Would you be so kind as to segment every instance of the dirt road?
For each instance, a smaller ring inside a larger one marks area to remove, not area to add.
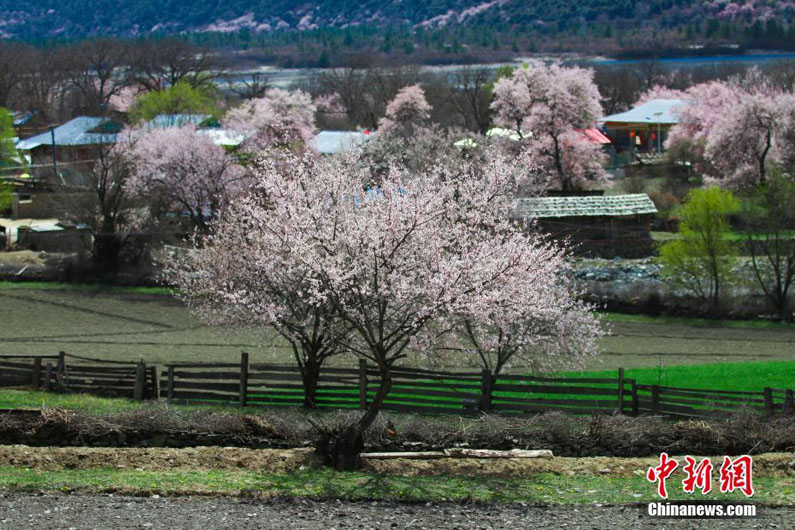
[[[260,501],[213,497],[141,498],[105,495],[95,496],[56,494],[0,494],[0,528],[91,529],[206,529],[315,530],[370,529],[519,530],[529,528],[536,530],[555,529],[639,529],[730,528],[734,529],[789,528],[795,519],[795,509],[763,508],[758,518],[751,520],[716,520],[686,521],[649,519],[638,506],[614,507],[587,506],[546,508],[509,505],[406,504],[374,503],[318,502],[302,500],[280,500]]]

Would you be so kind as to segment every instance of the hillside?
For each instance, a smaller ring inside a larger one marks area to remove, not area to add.
[[[138,0],[131,2],[112,0],[0,0],[0,37],[27,40],[58,38],[80,38],[99,35],[130,36],[183,33],[218,36],[213,43],[263,44],[263,39],[286,34],[305,35],[291,39],[318,41],[317,33],[344,35],[364,31],[379,36],[381,48],[394,35],[413,35],[414,43],[401,45],[402,49],[425,44],[416,36],[441,33],[447,36],[445,47],[468,46],[495,50],[512,47],[515,52],[549,48],[550,41],[567,43],[562,47],[590,49],[594,47],[618,50],[697,43],[786,48],[795,42],[795,32],[788,23],[795,18],[795,3],[782,1],[752,0],[733,2],[726,0],[650,0],[642,3],[629,0],[490,0],[438,0],[420,1],[402,0],[318,0],[302,2],[294,0]],[[353,44],[350,38],[334,45],[336,50]]]

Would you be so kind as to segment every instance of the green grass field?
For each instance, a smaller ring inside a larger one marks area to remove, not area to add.
[[[105,288],[56,284],[17,284],[0,282],[0,305],[3,309],[0,324],[0,354],[54,354],[60,351],[106,359],[143,360],[149,363],[237,360],[241,351],[250,351],[252,362],[292,362],[290,352],[280,339],[259,329],[245,329],[232,332],[206,326],[200,322],[177,300],[162,288]],[[586,368],[590,370],[613,370],[619,367],[627,368],[758,361],[795,361],[795,325],[759,322],[712,321],[701,319],[655,318],[629,315],[606,314],[605,319],[610,328],[610,335],[601,341],[601,357]],[[454,359],[438,367],[477,366],[477,359]],[[349,364],[353,359],[337,358],[336,364]],[[414,361],[427,368],[427,359],[418,357]]]

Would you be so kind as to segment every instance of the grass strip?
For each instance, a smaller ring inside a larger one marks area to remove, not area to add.
[[[309,470],[280,474],[271,474],[246,471],[207,471],[193,470],[153,472],[101,468],[88,470],[42,471],[0,466],[0,490],[25,492],[52,491],[89,493],[117,492],[134,495],[177,495],[200,494],[293,497],[327,500],[331,499],[424,502],[454,501],[515,502],[552,504],[574,504],[593,503],[622,504],[657,500],[655,486],[642,477],[618,478],[591,476],[570,477],[546,473],[523,479],[491,477],[437,476],[408,477],[360,472],[339,472],[331,470]],[[756,492],[752,502],[779,505],[795,505],[795,477],[778,478],[762,477],[754,480]],[[677,481],[670,479],[668,488],[671,500],[746,501],[744,495],[738,492],[727,494],[714,491],[707,496],[685,494]]]

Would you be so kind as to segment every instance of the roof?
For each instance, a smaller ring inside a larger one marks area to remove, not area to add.
[[[599,130],[594,128],[590,128],[578,131],[582,134],[584,139],[596,144],[605,145],[610,144],[612,141]]]
[[[151,120],[147,124],[149,128],[158,129],[162,129],[170,127],[180,127],[188,125],[198,126],[205,121],[212,117],[208,114],[162,114],[156,116]]]
[[[54,144],[60,146],[98,145],[116,142],[116,133],[111,131],[115,129],[113,122],[107,118],[79,116],[55,128],[54,133],[55,137],[54,142],[50,131],[22,140],[16,145],[19,150],[31,150],[42,145],[49,145]],[[108,126],[109,132],[93,131],[103,125]]]
[[[207,128],[197,129],[197,133],[207,136],[212,140],[214,144],[225,147],[236,147],[242,144],[245,139],[244,135],[235,132],[227,129]]]
[[[310,140],[310,145],[318,154],[336,154],[349,151],[373,137],[375,133],[368,133],[356,131],[330,131],[321,131]]]
[[[512,218],[550,218],[596,216],[627,216],[639,214],[652,214],[658,212],[653,203],[647,194],[625,194],[627,195],[604,196],[566,196],[522,198],[516,200]]]
[[[644,123],[655,124],[659,122],[661,124],[677,124],[679,121],[679,109],[689,104],[686,100],[678,99],[654,99],[633,108],[628,111],[604,117],[601,121],[605,123],[611,122],[616,123]]]

